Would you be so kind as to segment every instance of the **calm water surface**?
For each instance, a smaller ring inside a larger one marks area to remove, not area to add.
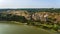
[[[0,23],[0,34],[54,34],[56,33],[52,33],[45,31],[44,31],[38,28],[26,25],[22,25],[14,24],[10,24]]]

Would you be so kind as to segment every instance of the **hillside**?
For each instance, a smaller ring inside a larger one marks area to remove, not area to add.
[[[10,14],[10,15],[23,16],[28,20],[37,21],[46,21],[46,18],[56,19],[56,21],[60,21],[60,20],[59,16],[60,18],[60,13],[58,13],[52,12],[54,13],[48,12],[40,12],[42,11],[31,13],[26,10],[8,10],[4,12],[1,12],[0,14],[6,15]]]
[[[42,10],[40,9],[40,10],[39,9],[38,10],[34,11],[35,9],[34,10],[27,10],[27,9],[26,10],[7,10],[7,11],[2,11],[2,12],[0,12],[0,21],[17,21],[17,22],[27,23],[27,25],[34,25],[34,26],[38,26],[44,28],[44,29],[47,28],[47,29],[54,29],[56,31],[58,30],[58,26],[60,26],[60,12],[59,11],[58,12],[56,12],[57,10],[55,11],[55,10],[51,10],[51,9],[49,10],[50,9]],[[52,11],[50,12],[50,11]],[[49,10],[49,11],[48,11]],[[53,12],[52,12],[53,11]]]

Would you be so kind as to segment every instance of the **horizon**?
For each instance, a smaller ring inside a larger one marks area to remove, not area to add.
[[[60,9],[60,8],[0,8],[1,9]]]
[[[45,8],[0,8],[1,9],[52,9],[50,8],[52,7],[47,8],[49,7]],[[60,8],[52,8],[53,9],[60,9]]]

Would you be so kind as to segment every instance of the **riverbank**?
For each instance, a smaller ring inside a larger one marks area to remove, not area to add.
[[[11,24],[18,24],[22,25],[23,23],[18,22],[14,21],[0,21],[0,23],[4,23]]]
[[[0,24],[0,34],[52,34],[54,33],[50,33],[37,28],[33,26],[23,25],[13,24],[1,23]]]
[[[54,33],[54,34],[58,32],[52,29],[51,30],[45,29],[44,29],[40,27],[32,25],[27,25],[29,26],[39,29],[43,30],[43,31],[51,33],[51,34]],[[15,22],[15,23],[20,24],[26,25],[28,24],[26,23]]]
[[[27,25],[27,23],[23,23],[14,21],[0,21],[0,23],[4,23],[11,24],[23,25],[25,25],[29,26],[33,28],[42,30],[46,32],[48,32],[52,34],[56,33],[56,31],[52,30],[46,30],[40,27],[35,26],[31,25]]]

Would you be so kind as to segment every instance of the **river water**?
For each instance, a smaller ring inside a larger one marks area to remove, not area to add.
[[[0,34],[55,34],[50,32],[49,32],[41,30],[41,29],[31,26],[26,25],[22,25],[14,24],[10,24],[0,23]]]

